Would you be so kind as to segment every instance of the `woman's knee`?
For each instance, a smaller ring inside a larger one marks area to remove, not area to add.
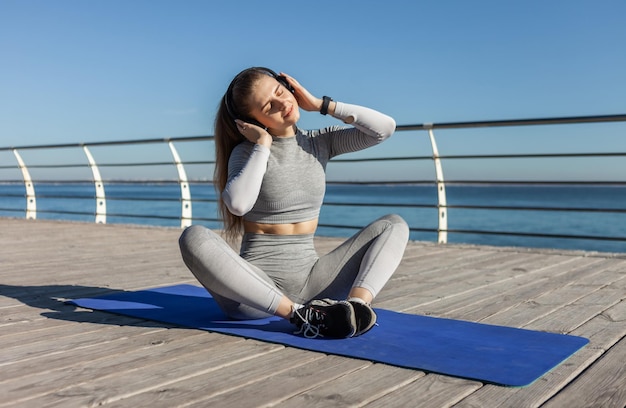
[[[407,223],[400,215],[396,214],[388,214],[383,216],[374,222],[381,222],[391,226],[391,227],[396,228],[402,231],[406,231],[408,235],[409,227]]]
[[[394,235],[398,236],[402,241],[408,241],[410,232],[408,224],[400,215],[396,214],[389,214],[384,216],[380,219],[388,224],[390,228],[394,231]]]
[[[213,239],[216,234],[209,229],[203,226],[199,225],[193,225],[186,228],[183,232],[179,238],[179,246],[181,251],[184,255],[195,252],[194,251],[208,241]]]
[[[181,249],[189,247],[190,243],[198,240],[200,234],[204,234],[204,227],[197,225],[193,225],[186,228],[182,233],[179,238],[179,244]]]
[[[393,214],[388,214],[382,217],[381,219],[389,222],[393,224],[397,224],[408,228],[408,224],[407,223],[400,215],[391,213]]]

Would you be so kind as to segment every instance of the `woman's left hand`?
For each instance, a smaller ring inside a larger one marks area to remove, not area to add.
[[[281,72],[280,75],[284,76],[292,87],[294,88],[294,95],[298,103],[299,107],[307,111],[320,111],[322,104],[323,100],[314,96],[296,80],[292,77],[286,74]]]

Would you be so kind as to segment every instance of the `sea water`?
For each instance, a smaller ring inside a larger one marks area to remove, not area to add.
[[[446,187],[447,204],[448,242],[503,246],[512,246],[584,250],[608,252],[626,252],[626,186],[581,185],[563,186],[539,185],[489,185],[467,186],[452,185]],[[438,213],[436,187],[428,185],[343,185],[329,184],[321,213],[318,236],[348,237],[361,227],[384,214],[393,213],[401,215],[412,229],[411,240],[437,241]],[[175,183],[147,184],[125,183],[105,184],[107,223],[122,223],[179,227],[181,210],[180,187]],[[37,219],[56,219],[89,222],[95,222],[95,187],[89,183],[35,184]],[[194,223],[219,228],[215,191],[210,183],[195,183],[190,185]],[[25,217],[26,202],[23,184],[7,183],[0,185],[0,217]],[[621,240],[601,239],[597,240],[564,238],[560,235],[617,237]],[[523,207],[528,209],[520,210],[470,209],[465,206],[492,207]],[[542,211],[533,208],[564,208],[566,211]],[[546,234],[558,237],[531,237],[523,234]],[[510,232],[514,234],[496,234],[492,232]],[[573,211],[582,208],[594,211]],[[469,231],[487,231],[484,234]]]

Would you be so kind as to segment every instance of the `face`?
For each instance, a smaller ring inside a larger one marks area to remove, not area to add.
[[[267,127],[270,134],[277,136],[285,136],[294,134],[294,126],[297,122],[300,116],[299,107],[296,99],[294,95],[274,78],[263,74],[255,84],[249,103],[251,107],[250,115],[255,119]]]

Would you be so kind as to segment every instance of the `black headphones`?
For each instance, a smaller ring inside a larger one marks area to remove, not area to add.
[[[233,95],[232,95],[234,86],[241,77],[250,73],[251,72],[258,72],[274,78],[282,85],[291,92],[294,93],[294,88],[290,85],[285,76],[278,74],[269,68],[261,67],[251,67],[239,73],[231,82],[224,96],[224,101],[228,115],[234,120],[239,119],[249,123],[255,124],[264,128],[266,127],[254,119],[249,117],[246,117],[240,114],[233,102]]]

